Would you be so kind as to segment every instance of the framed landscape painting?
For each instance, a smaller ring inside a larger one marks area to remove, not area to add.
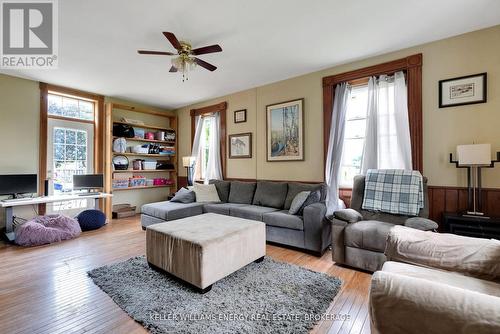
[[[267,139],[267,161],[291,161],[304,160],[304,138],[303,111],[304,98],[295,100],[284,102],[267,106],[267,121],[266,125]]]
[[[443,80],[439,81],[439,108],[449,107],[488,102],[487,101],[487,72],[478,74]]]
[[[252,158],[252,133],[242,133],[238,134],[229,135],[229,159],[240,158]]]

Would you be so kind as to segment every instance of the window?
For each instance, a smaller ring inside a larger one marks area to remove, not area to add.
[[[86,100],[60,95],[48,93],[48,115],[79,119],[81,120],[94,121],[94,103]]]
[[[351,93],[351,99],[348,103],[346,114],[346,120],[341,168],[340,171],[340,187],[352,187],[353,177],[361,173],[361,165],[365,140],[367,114],[368,92],[368,85],[354,86]]]
[[[47,114],[48,122],[47,133],[47,176],[50,180],[49,185],[49,195],[59,195],[73,191],[73,175],[90,174],[94,172],[94,156],[95,102],[51,92],[47,96]],[[79,209],[87,207],[87,200],[77,200],[58,203],[54,203],[49,211],[56,212],[66,210]]]

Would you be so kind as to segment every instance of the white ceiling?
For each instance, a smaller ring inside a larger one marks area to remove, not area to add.
[[[55,70],[0,71],[7,74],[33,79],[167,108],[175,108],[196,102],[356,60],[495,25],[500,24],[500,0],[356,0],[176,0],[147,0],[139,1],[107,0],[59,0],[59,68]],[[219,67],[214,73],[199,67],[189,75],[189,81],[182,83],[180,74],[169,73],[170,57],[137,55],[136,49],[174,51],[161,31],[173,31],[180,40],[187,40],[197,47],[218,43],[222,46],[223,52],[199,57]]]

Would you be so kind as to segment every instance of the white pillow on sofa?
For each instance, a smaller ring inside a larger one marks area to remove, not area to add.
[[[195,183],[193,189],[196,195],[196,202],[221,202],[216,188],[214,184],[207,184],[209,185]]]

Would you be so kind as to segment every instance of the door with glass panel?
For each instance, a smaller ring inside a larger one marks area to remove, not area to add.
[[[49,180],[49,195],[61,195],[73,192],[73,175],[90,174],[94,173],[94,112],[93,103],[83,100],[57,95],[49,94],[48,99],[47,170],[47,176]],[[94,203],[87,203],[86,199],[76,201],[56,203],[48,210],[52,212],[66,210],[80,210],[87,207],[91,207]]]

